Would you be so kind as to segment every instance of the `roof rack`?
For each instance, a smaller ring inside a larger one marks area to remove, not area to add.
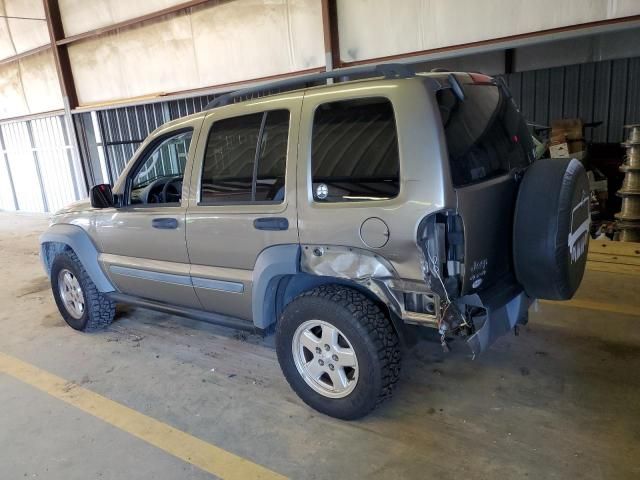
[[[293,77],[251,87],[248,87],[224,94],[212,100],[206,105],[205,110],[227,105],[231,103],[236,99],[243,96],[262,92],[273,89],[294,87],[308,83],[324,80],[356,75],[371,75],[382,76],[386,78],[407,78],[415,75],[414,70],[405,64],[388,63],[368,66],[343,68],[324,72]]]

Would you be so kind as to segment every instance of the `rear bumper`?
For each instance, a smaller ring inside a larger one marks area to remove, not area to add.
[[[478,313],[472,318],[475,328],[475,333],[468,338],[467,343],[474,355],[478,354],[486,350],[496,339],[512,330],[517,324],[524,325],[528,320],[528,310],[534,299],[527,296],[519,285],[512,281],[504,281],[487,290],[474,294],[461,297],[456,303],[462,309],[467,306],[478,307]]]

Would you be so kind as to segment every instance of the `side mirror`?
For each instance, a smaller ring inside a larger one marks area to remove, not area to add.
[[[112,189],[109,184],[100,184],[92,187],[90,191],[90,202],[92,207],[97,208],[108,208],[114,206],[114,199]]]

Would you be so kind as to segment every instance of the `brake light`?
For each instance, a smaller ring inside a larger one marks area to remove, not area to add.
[[[469,75],[474,83],[493,83],[493,78],[487,75],[478,73],[469,73]]]

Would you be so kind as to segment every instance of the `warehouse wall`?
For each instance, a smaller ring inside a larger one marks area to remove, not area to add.
[[[86,195],[84,181],[77,157],[71,143],[71,138],[62,115],[54,115],[13,122],[0,123],[0,190],[0,209],[36,212],[54,212],[65,205]]]
[[[42,52],[0,66],[0,119],[5,119],[63,109],[63,102],[53,57],[53,52],[49,49]]]
[[[80,105],[87,105],[142,96],[166,94],[325,67],[321,4],[320,0],[235,0],[231,1],[214,1],[136,25],[70,44],[68,48]],[[344,62],[360,61],[419,51],[453,47],[465,44],[640,14],[640,3],[636,0],[538,0],[495,0],[491,2],[432,0],[337,0],[340,55]],[[75,35],[180,4],[185,0],[148,0],[144,2],[125,0],[59,0],[65,36]],[[25,35],[23,21],[10,30],[18,51],[47,41],[46,28],[35,22],[33,35]],[[0,100],[21,96],[15,80],[23,64],[12,67],[0,66]],[[40,0],[4,0],[5,10],[32,16],[43,15]],[[23,112],[32,113],[61,103],[50,98],[45,102],[32,98],[5,110],[4,118]],[[53,71],[50,56],[44,56],[39,62],[48,79]],[[0,29],[0,55],[11,53],[10,45]]]
[[[85,32],[94,29],[110,25],[158,11],[171,6],[182,3],[186,0],[146,0],[142,1],[120,0],[59,0],[59,4],[65,35],[70,36]]]
[[[340,55],[344,62],[357,61],[466,44],[579,24],[623,17],[640,13],[640,2],[636,0],[536,0],[493,0],[489,2],[474,0],[402,0],[338,0]]]
[[[150,94],[174,92],[323,67],[325,63],[320,4],[318,0],[286,0],[276,1],[238,0],[233,2],[201,6],[111,34],[72,44],[68,49],[81,105]],[[85,21],[76,13],[76,20]]]
[[[204,4],[108,33],[71,43],[68,47],[72,70],[81,106],[143,96],[152,96],[221,85],[324,67],[326,59],[323,40],[321,0],[214,0]],[[340,56],[343,62],[364,61],[382,57],[443,48],[454,48],[461,45],[640,14],[640,3],[636,0],[538,0],[495,0],[491,2],[430,0],[337,0]],[[51,53],[43,52],[37,56],[0,66],[0,119],[61,108],[62,104]],[[141,2],[126,0],[58,0],[66,37],[76,35],[181,4],[185,0],[148,0]],[[0,59],[48,44],[48,34],[44,21],[0,20]],[[42,0],[0,0],[0,10],[9,15],[44,18]]]
[[[39,53],[0,65],[0,119],[8,118],[61,109],[63,104],[51,49],[47,49]],[[36,48],[49,45],[49,37],[42,0],[0,0],[0,15],[6,16],[35,18],[40,20],[29,20],[14,18],[0,18],[0,61]]]
[[[640,56],[640,28],[632,28],[624,30],[601,34],[584,36],[570,39],[543,43],[517,48],[514,57],[514,71],[525,71],[576,64],[633,57]]]
[[[635,58],[612,60],[521,72],[505,75],[506,80],[515,99],[528,121],[543,125],[549,125],[552,120],[566,118],[582,118],[584,122],[603,121],[602,126],[586,130],[586,137],[588,141],[617,143],[623,141],[623,124],[640,123],[640,56]]]
[[[0,18],[0,60],[45,45],[49,44],[49,34],[45,20],[26,20],[15,18]],[[42,0],[0,0],[0,14],[4,17],[28,17],[41,19],[45,18]]]
[[[203,4],[67,44],[70,61],[81,108],[73,114],[88,184],[114,180],[148,132],[166,121],[203,108],[210,96],[199,95],[236,88],[237,83],[306,71],[324,70],[326,62],[321,0],[213,0]],[[420,64],[423,69],[441,67],[501,74],[506,68],[505,45],[492,44],[485,52],[461,58],[463,45],[640,14],[640,0],[537,0],[495,0],[489,3],[475,0],[336,0],[341,62],[367,62],[382,57],[428,51],[438,53],[412,59],[424,61],[441,56],[440,61]],[[62,115],[63,101],[44,20],[0,19],[0,133],[6,135],[0,149],[0,207],[47,211],[86,194],[73,141]],[[626,87],[635,87],[637,60],[618,60],[621,53],[640,43],[638,31],[610,42],[593,39],[576,45],[528,47],[522,45],[551,39],[540,37],[519,40],[512,69],[529,71],[509,75],[509,80],[528,118],[543,124],[558,116],[581,115],[586,120],[603,120],[606,125],[593,133],[593,140],[617,141],[621,123],[636,119],[637,90],[626,95]],[[181,4],[186,0],[58,0],[66,38]],[[44,18],[43,0],[0,0],[0,12],[5,15]],[[546,68],[571,56],[583,63],[606,58],[610,63]],[[105,108],[103,104],[124,101],[149,104],[123,108]],[[194,98],[166,101],[162,97],[177,93]],[[11,58],[34,49],[38,52],[21,58]],[[623,110],[613,106],[614,102],[627,104]],[[38,136],[40,130],[50,133]]]

